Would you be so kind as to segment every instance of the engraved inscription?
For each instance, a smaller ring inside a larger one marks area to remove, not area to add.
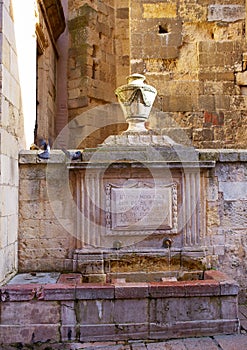
[[[108,203],[110,202],[110,206],[106,214],[106,221],[108,232],[113,231],[144,231],[161,229],[172,230],[176,224],[176,220],[174,219],[176,206],[176,186],[173,184],[162,186],[150,187],[138,184],[138,185],[131,187],[119,187],[111,185],[107,186],[106,192],[109,196]]]

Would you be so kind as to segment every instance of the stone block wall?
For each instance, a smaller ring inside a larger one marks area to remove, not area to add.
[[[71,260],[71,255],[76,246],[76,241],[74,233],[75,221],[74,217],[75,211],[68,197],[64,195],[64,187],[66,187],[66,168],[64,154],[57,155],[52,159],[48,165],[46,161],[39,161],[36,153],[31,151],[27,151],[24,157],[21,152],[20,160],[21,164],[20,169],[19,206],[19,244],[18,248],[19,264],[19,271],[64,271],[72,269]]]
[[[72,118],[85,110],[85,107],[93,106],[97,102],[109,102],[113,100],[116,77],[116,72],[114,50],[114,36],[115,18],[114,5],[113,1],[109,1],[105,2],[97,1],[93,3],[89,1],[71,1],[69,4],[69,13],[68,26],[70,35],[69,52],[69,61],[68,74],[69,82],[68,91],[69,97],[68,101],[69,105],[69,117]]]
[[[145,74],[149,84],[154,85],[158,91],[158,96],[156,100],[156,109],[164,113],[155,113],[150,121],[150,127],[166,133],[179,142],[191,142],[195,147],[204,148],[246,148],[247,133],[246,120],[246,74],[245,53],[246,49],[245,24],[245,0],[232,2],[218,1],[216,5],[210,1],[197,1],[196,4],[189,1],[150,1],[132,0],[130,4],[130,56],[131,71]],[[181,137],[181,131],[184,131],[184,137]]]
[[[129,63],[128,53],[129,49],[128,40],[128,27],[124,28],[125,22],[128,21],[128,13],[126,4],[118,9],[116,19],[115,0],[101,1],[80,1],[69,1],[68,16],[69,42],[68,85],[68,99],[69,121],[81,115],[80,120],[76,120],[71,127],[77,129],[78,136],[74,134],[69,143],[69,147],[73,148],[78,147],[92,147],[103,141],[109,134],[116,133],[124,127],[122,125],[111,121],[111,119],[99,126],[101,115],[97,115],[99,121],[93,122],[93,121],[83,120],[83,113],[87,110],[103,104],[116,102],[116,98],[114,93],[116,86],[116,60],[121,61],[119,73],[123,75],[127,72]],[[115,35],[120,39],[118,48],[116,53]]]
[[[158,94],[155,104],[155,109],[149,123],[149,127],[167,134],[179,142],[190,143],[199,148],[245,148],[247,143],[246,112],[247,79],[246,74],[246,37],[245,33],[246,15],[246,7],[245,0],[231,2],[219,1],[215,4],[211,0],[194,2],[185,0],[179,1],[140,0],[122,1],[107,0],[93,1],[69,1],[69,33],[70,37],[68,78],[69,116],[70,120],[96,105],[115,102],[114,92],[115,88],[126,83],[126,78],[130,73],[142,73],[146,75],[148,83],[156,87]],[[69,147],[94,147],[109,135],[125,129],[127,125],[109,120],[103,128],[85,121],[76,124],[83,140],[72,141]]]
[[[242,151],[236,152],[232,151],[218,152],[216,150],[213,157],[217,162],[214,170],[209,174],[207,188],[207,219],[208,241],[207,245],[213,247],[212,256],[213,265],[231,276],[243,286],[247,286],[246,272],[247,268],[246,263],[247,245],[246,226],[247,228],[246,208],[247,202],[246,183],[247,179],[246,152]],[[201,151],[201,157],[204,158],[208,152]],[[239,296],[246,298],[244,293]]]
[[[0,38],[1,45],[0,49],[1,55],[1,69],[0,76],[1,84],[0,93],[1,97],[0,128],[0,225],[0,283],[6,279],[17,270],[17,244],[18,222],[18,187],[19,183],[18,176],[18,152],[21,144],[23,146],[23,119],[21,111],[21,94],[17,66],[17,58],[15,36],[13,25],[13,14],[11,5],[9,1],[5,1],[0,3]]]

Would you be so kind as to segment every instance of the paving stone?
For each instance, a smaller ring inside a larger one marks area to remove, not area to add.
[[[98,345],[92,344],[86,348],[82,347],[77,350],[81,349],[90,350],[130,350],[130,346],[121,344],[115,345],[106,345],[108,344],[102,345]]]
[[[243,350],[247,349],[247,336],[245,335],[224,335],[222,336],[215,336],[214,338],[222,349],[225,350]]]
[[[184,344],[186,349],[189,350],[219,350],[218,346],[217,345],[214,340],[208,337],[204,338],[199,338],[183,339],[183,344]]]
[[[131,350],[147,350],[147,348],[145,344],[143,343],[134,343],[132,344],[131,345]]]
[[[156,343],[153,343],[147,344],[147,350],[187,350],[187,349],[184,344],[183,344],[181,340],[173,340],[169,341]]]

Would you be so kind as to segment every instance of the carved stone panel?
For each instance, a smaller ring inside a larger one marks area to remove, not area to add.
[[[106,234],[120,234],[149,234],[149,231],[164,231],[176,232],[177,228],[177,188],[175,183],[164,185],[154,186],[150,184],[141,182],[136,182],[128,186],[119,186],[111,184],[106,184]]]

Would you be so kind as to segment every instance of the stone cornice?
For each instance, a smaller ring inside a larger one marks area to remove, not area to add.
[[[188,166],[198,166],[199,162],[201,167],[214,167],[215,163],[247,162],[247,150],[243,149],[200,149],[195,150],[198,157],[198,162],[183,162]],[[37,157],[37,154],[41,152],[41,151],[22,150],[19,154],[19,164],[52,163],[66,163],[66,162],[76,168],[80,167],[86,167],[91,165],[95,165],[96,162],[90,161],[75,161],[71,163],[67,160],[64,154],[61,150],[51,150],[51,158],[48,160],[42,160]],[[163,165],[176,167],[176,162],[164,162]],[[115,163],[125,165],[131,162],[125,161],[115,161]],[[155,166],[163,163],[161,162],[149,162],[149,164]],[[105,164],[103,160],[98,162],[100,167]],[[108,161],[108,164],[113,162],[112,161]],[[147,161],[143,161],[143,163],[148,163]],[[82,158],[83,156],[83,149],[82,151]],[[178,167],[180,163],[177,162]],[[135,161],[132,162],[134,164]]]
[[[62,34],[65,29],[66,26],[64,13],[62,5],[60,0],[37,0],[40,5],[42,10],[45,12],[44,15],[46,22],[48,22],[47,25],[50,30],[50,35],[52,35],[53,39],[56,41],[61,34]]]

